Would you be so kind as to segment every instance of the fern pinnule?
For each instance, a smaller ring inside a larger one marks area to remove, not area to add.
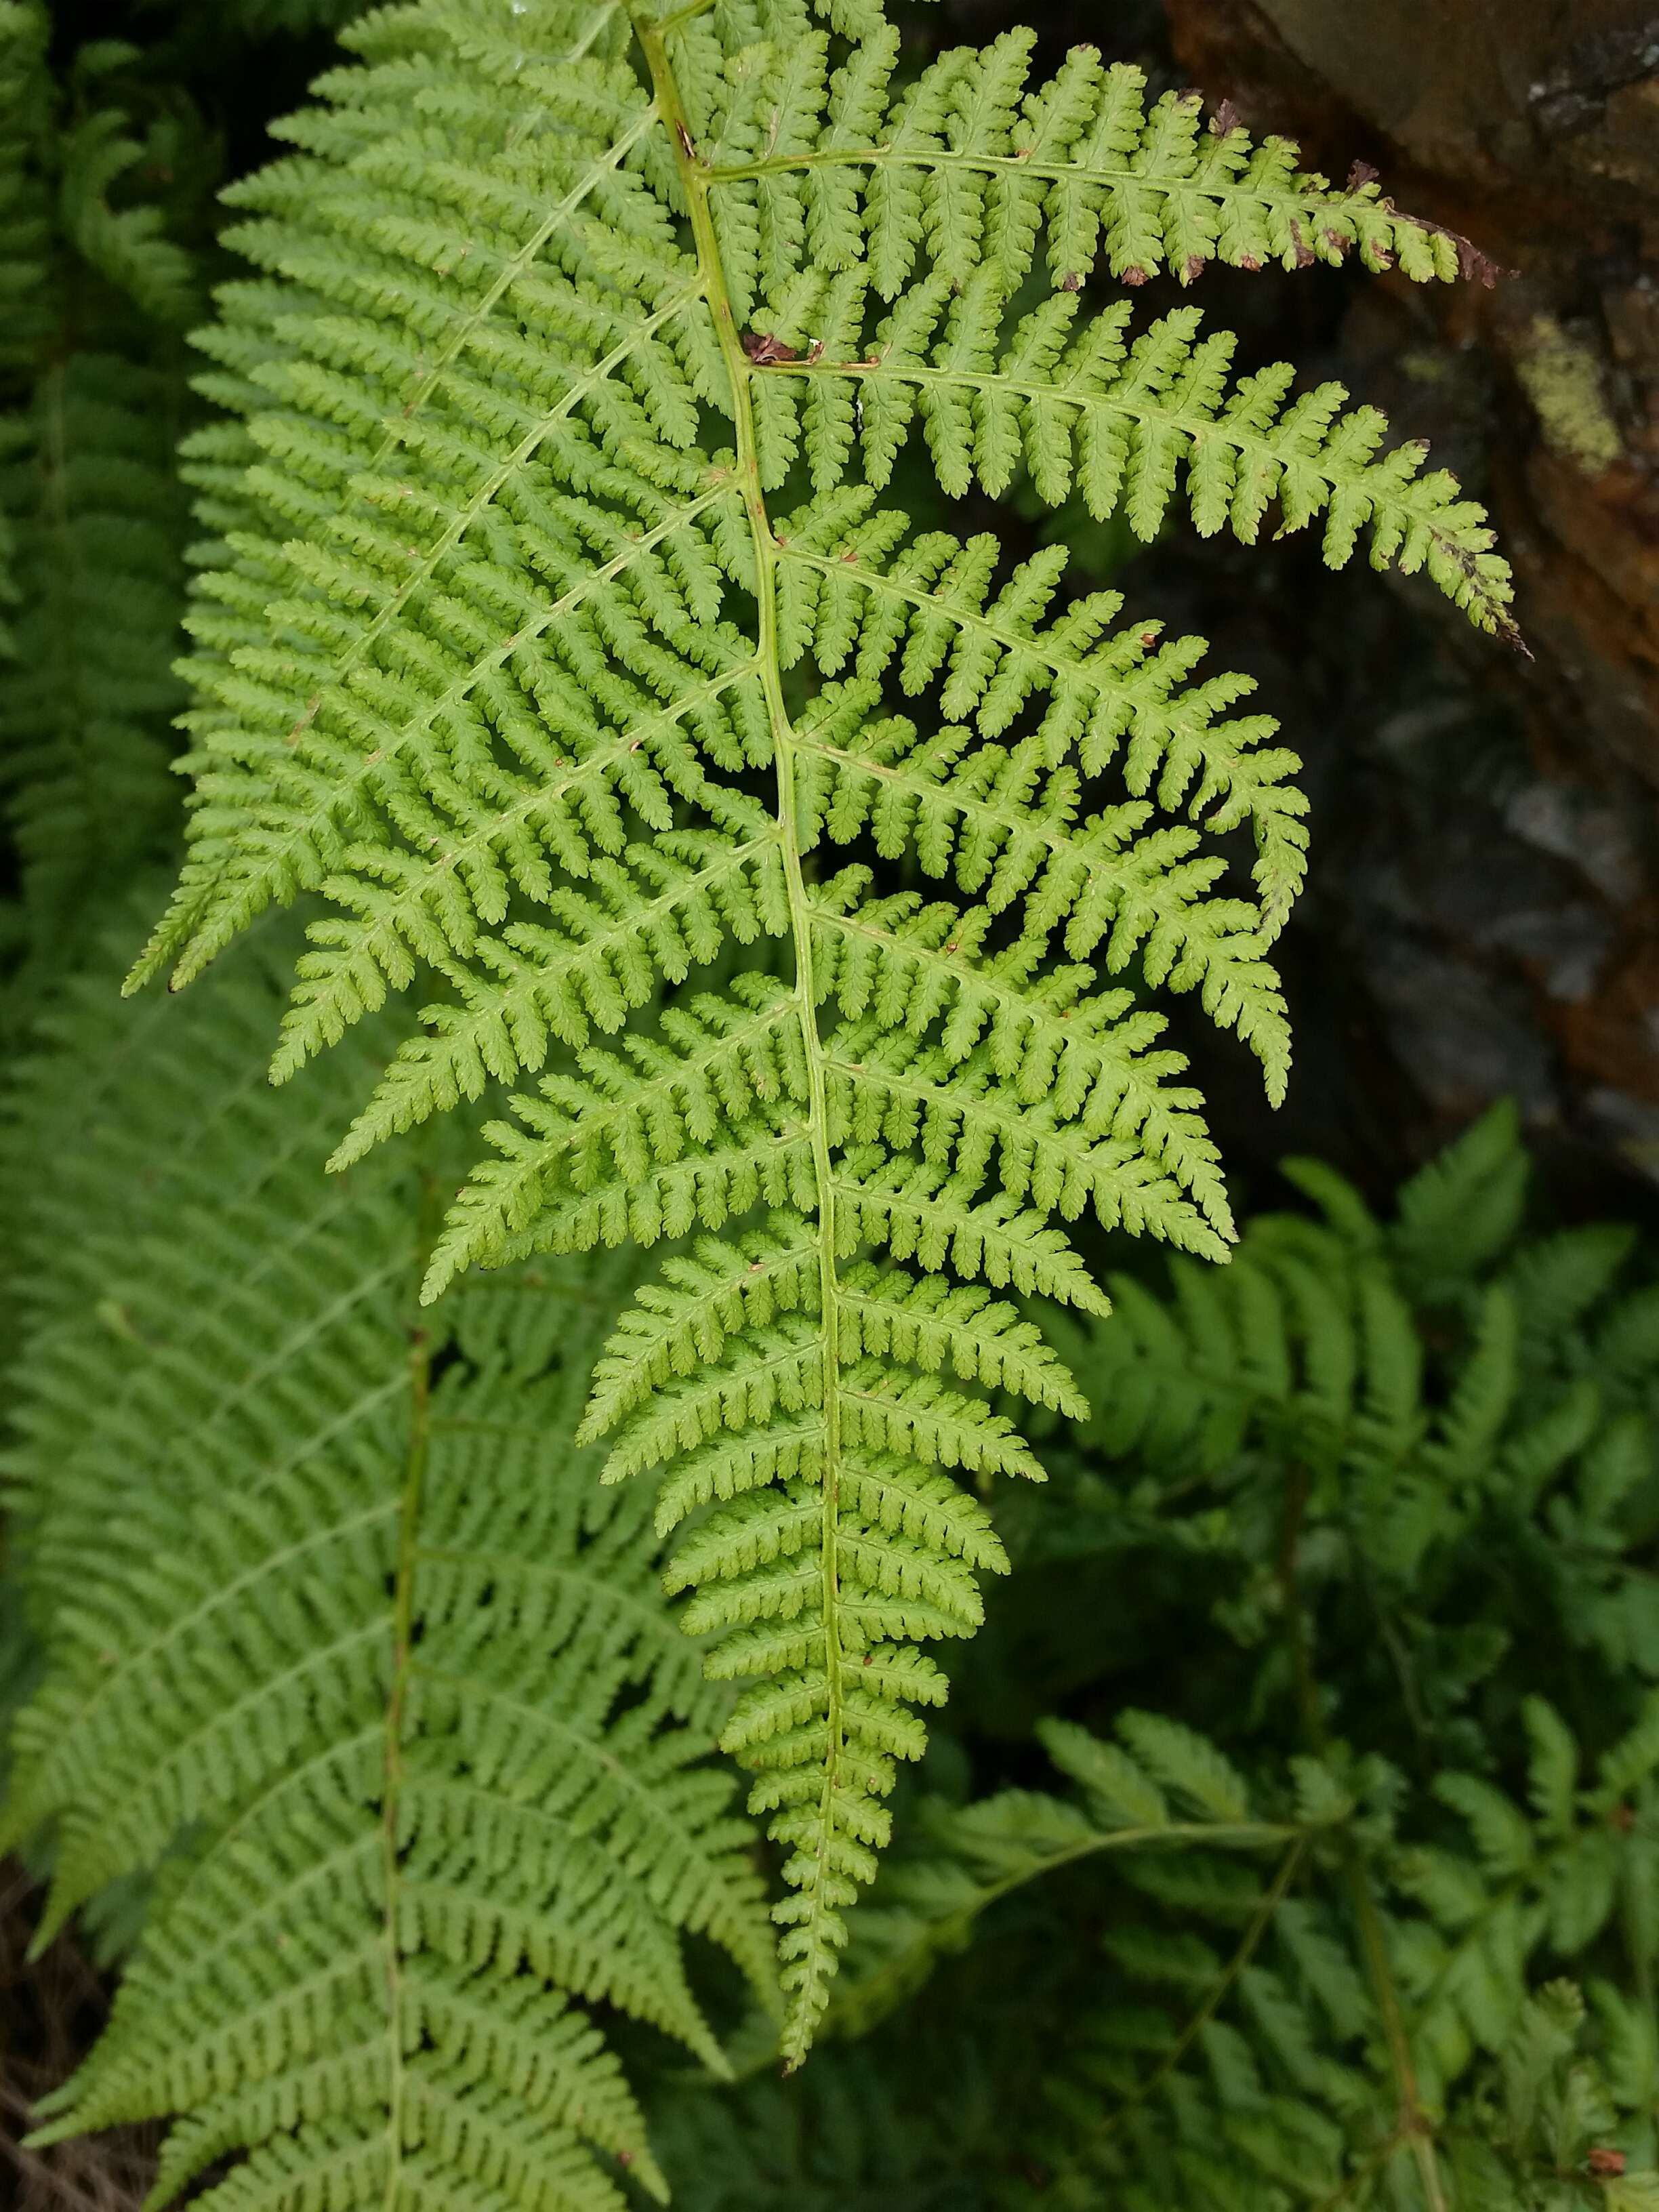
[[[1358,184],[1334,193],[1278,146],[1199,137],[1190,102],[1144,106],[1139,80],[1079,54],[1032,87],[1028,40],[945,55],[900,88],[895,35],[870,0],[653,10],[564,0],[423,1],[367,15],[288,137],[299,150],[236,188],[233,244],[258,274],[222,292],[203,388],[228,414],[190,449],[216,544],[193,603],[191,842],[177,897],[137,970],[187,982],[269,903],[321,894],[274,1072],[285,1078],[424,973],[442,988],[334,1156],[337,1167],[495,1085],[520,1088],[433,1246],[429,1295],[473,1263],[690,1237],[614,1339],[604,1372],[617,1471],[655,1469],[718,1511],[674,1570],[723,1673],[758,1672],[738,1734],[787,1860],[791,2061],[805,2051],[855,1895],[885,1832],[893,1762],[921,1741],[903,1700],[939,1681],[904,1647],[977,1620],[973,1571],[999,1554],[939,1471],[1036,1472],[988,1386],[1076,1402],[1003,1302],[937,1304],[927,1281],[1103,1308],[1070,1227],[1085,1216],[1220,1257],[1233,1233],[1215,1146],[1141,988],[1188,990],[1285,1085],[1289,1038],[1270,950],[1304,875],[1304,805],[1266,718],[1231,712],[1249,690],[1099,592],[1066,601],[1058,555],[1004,564],[997,539],[917,527],[881,496],[909,430],[946,495],[1012,481],[1158,527],[1182,471],[1200,529],[1326,520],[1326,556],[1424,568],[1479,625],[1502,629],[1507,585],[1480,514],[1328,388],[1295,402],[1276,370],[1227,388],[1227,347],[1182,310],[1137,336],[1091,274],[1361,255],[1447,276],[1456,249]],[[1223,889],[1220,836],[1247,828],[1256,848],[1249,891]]]

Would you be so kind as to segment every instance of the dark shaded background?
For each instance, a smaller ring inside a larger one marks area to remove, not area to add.
[[[1271,1118],[1194,1031],[1224,1153],[1257,1172],[1285,1148],[1319,1151],[1378,1191],[1498,1094],[1515,1094],[1562,1206],[1651,1211],[1659,1174],[1659,10],[1617,0],[1175,0],[1112,10],[1111,43],[1163,82],[1228,100],[1253,131],[1285,131],[1331,176],[1367,161],[1399,204],[1466,235],[1498,265],[1494,283],[1443,289],[1317,269],[1297,279],[1207,271],[1196,296],[1259,357],[1289,356],[1383,406],[1401,434],[1423,436],[1493,509],[1518,579],[1517,611],[1530,662],[1470,633],[1426,592],[1355,572],[1328,577],[1310,546],[1201,549],[1174,535],[1126,572],[1130,593],[1213,639],[1218,663],[1249,668],[1307,763],[1315,809],[1313,882],[1286,944],[1300,1064],[1285,1112]],[[1039,13],[1052,45],[1100,35],[1098,9],[1081,4]],[[980,34],[1019,11],[964,3],[952,12]]]

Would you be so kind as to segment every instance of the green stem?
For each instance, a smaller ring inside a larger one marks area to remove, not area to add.
[[[416,1325],[410,1331],[409,1362],[410,1401],[408,1441],[402,1485],[392,1601],[391,1677],[385,1716],[381,1842],[385,1966],[389,2041],[386,2212],[396,2212],[400,2198],[404,2125],[404,1994],[400,1936],[401,1853],[398,1832],[404,1771],[404,1735],[415,1636],[414,1587],[430,1432],[431,1342],[428,1329]],[[422,1175],[415,1281],[417,1291],[443,1211],[435,1177],[428,1171]]]
[[[715,3],[715,0],[687,0],[687,3],[678,8],[652,27],[657,36],[662,40],[688,22],[709,11]]]
[[[1423,2105],[1401,2001],[1388,1953],[1386,1933],[1360,1848],[1349,1826],[1337,1836],[1342,1870],[1393,2075],[1398,2106],[1397,2140],[1409,2142],[1429,2212],[1449,2212],[1435,2143],[1435,2125]],[[1306,1467],[1293,1462],[1289,1473],[1278,1564],[1283,1620],[1304,1737],[1313,1754],[1323,1758],[1329,1747],[1312,1659],[1311,1637],[1297,1579],[1297,1552],[1309,1498],[1310,1479]]]
[[[710,170],[697,159],[685,107],[666,49],[666,28],[634,15],[635,28],[675,157],[708,303],[732,394],[738,482],[748,517],[756,564],[757,650],[775,751],[777,834],[782,854],[793,946],[798,1014],[808,1081],[809,1137],[815,1168],[823,1382],[821,1547],[821,1597],[826,1686],[826,1747],[817,1827],[818,1865],[801,1886],[814,1900],[823,1896],[836,1822],[834,1792],[845,1747],[838,1571],[840,1430],[838,1239],[823,1049],[817,1026],[811,921],[797,832],[796,744],[782,690],[777,633],[776,544],[765,504],[750,391],[754,368],[743,348],[726,280],[709,200]],[[810,1978],[785,2027],[781,2049],[791,2069],[804,2057],[811,2027]]]
[[[1048,161],[1021,154],[995,155],[975,150],[873,144],[863,147],[823,148],[716,167],[711,173],[715,182],[728,183],[823,168],[878,168],[886,167],[942,173],[956,170],[988,175],[1086,185],[1111,191],[1195,197],[1221,204],[1247,201],[1261,207],[1287,207],[1336,215],[1350,206],[1419,228],[1425,226],[1356,192],[1250,190],[1230,177],[1194,185],[1190,177],[1164,176],[1131,165],[1087,164],[1066,160]],[[682,15],[697,13],[708,0],[696,0]]]
[[[1306,1837],[1297,1833],[1233,1954],[1200,2006],[1158,2064],[1111,2113],[1100,2131],[1103,2138],[1115,2133],[1130,2112],[1142,2104],[1176,2067],[1217,2011],[1262,1940],[1299,1867],[1305,1847]]]

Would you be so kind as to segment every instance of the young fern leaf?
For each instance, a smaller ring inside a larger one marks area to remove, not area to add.
[[[805,2052],[855,1898],[888,1832],[883,1800],[944,1680],[910,1645],[976,1626],[976,1571],[1003,1563],[984,1510],[942,1471],[1037,1473],[988,1387],[1065,1404],[1075,1389],[999,1291],[1104,1308],[1064,1225],[1085,1214],[1220,1258],[1233,1232],[1213,1143],[1133,981],[1188,990],[1258,1054],[1275,1097],[1289,1065],[1285,1008],[1268,951],[1303,874],[1304,804],[1265,718],[1231,718],[1243,679],[1189,681],[1200,647],[1118,619],[1115,594],[1062,601],[1057,556],[1001,568],[996,540],[923,531],[879,500],[898,441],[919,420],[945,490],[1006,484],[1020,458],[1048,499],[1081,474],[1093,504],[1155,527],[1186,456],[1196,520],[1252,534],[1273,497],[1290,526],[1323,509],[1332,560],[1369,524],[1376,561],[1424,566],[1480,624],[1501,628],[1506,584],[1480,514],[1325,392],[1288,408],[1277,372],[1224,395],[1224,348],[1175,317],[1127,347],[1121,316],[1083,312],[1075,282],[1096,253],[1300,258],[1300,225],[1444,276],[1452,248],[1376,199],[1293,176],[1283,149],[1200,149],[1182,105],[1142,112],[1137,84],[1080,60],[1029,94],[1024,42],[945,58],[890,100],[896,36],[868,0],[759,0],[665,15],[605,0],[416,0],[346,33],[358,55],[284,131],[303,150],[235,189],[233,242],[261,274],[224,290],[204,388],[230,415],[188,448],[219,545],[195,600],[191,847],[175,901],[136,973],[189,981],[270,902],[323,894],[274,1072],[283,1078],[425,970],[446,987],[334,1157],[343,1166],[388,1135],[556,1062],[457,1201],[433,1253],[428,1295],[473,1262],[701,1234],[615,1336],[588,1431],[617,1425],[611,1474],[665,1468],[664,1526],[709,1505],[673,1571],[719,1675],[757,1678],[728,1731],[784,1844],[790,2061]],[[1213,836],[1249,824],[1257,850],[1253,896],[1223,892]],[[1005,331],[1046,235],[1056,290]],[[928,881],[897,888],[875,867],[904,858]],[[662,981],[700,988],[654,1014]]]
[[[415,1324],[437,1162],[378,1161],[344,1190],[317,1172],[348,1065],[302,1110],[247,1083],[248,1045],[275,1014],[284,959],[263,945],[184,1009],[111,1022],[108,972],[79,980],[54,1018],[56,1048],[24,1076],[21,1131],[78,1129],[64,1171],[30,1208],[19,1293],[31,1307],[12,1457],[29,1589],[48,1626],[43,1679],[16,1724],[6,1826],[11,1838],[51,1830],[54,1881],[41,1940],[110,1881],[154,1877],[142,1930],[103,2039],[47,2106],[41,2141],[137,2119],[172,2118],[152,2204],[235,2162],[191,2201],[216,2207],[540,2205],[554,2212],[623,2212],[618,2165],[665,2197],[636,2101],[600,2023],[614,2011],[650,2022],[719,2072],[726,2063],[689,1980],[680,1938],[696,1932],[726,1948],[770,2003],[772,1949],[748,1830],[708,1757],[730,1698],[707,1682],[662,1597],[645,1501],[599,1491],[574,1438],[594,1346],[627,1273],[552,1263],[462,1292],[432,1330]]]

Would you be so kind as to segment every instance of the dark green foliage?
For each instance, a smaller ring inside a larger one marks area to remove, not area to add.
[[[0,9],[0,376],[9,404],[26,385],[27,373],[48,327],[46,270],[50,236],[45,175],[45,123],[50,87],[46,70],[46,19],[44,9],[24,0],[8,0]],[[14,518],[0,507],[0,653],[9,657],[16,650],[10,623],[18,594],[16,528]],[[0,419],[0,458],[9,461],[22,443],[20,425],[8,416]]]
[[[16,518],[16,539],[26,574],[14,623],[14,663],[0,672],[0,737],[22,905],[32,939],[52,939],[56,958],[79,933],[88,902],[152,850],[171,824],[175,803],[166,775],[169,718],[180,693],[168,664],[177,637],[185,508],[171,464],[181,389],[164,368],[108,351],[75,351],[37,378],[30,406],[14,421],[20,453],[0,495]]]
[[[1256,1697],[1273,1694],[1290,1663],[1270,1635],[1280,1597],[1280,1546],[1294,1540],[1304,1602],[1339,1638],[1338,1675],[1348,1686],[1322,1721],[1342,1732],[1358,1709],[1391,1715],[1390,1757],[1460,1756],[1469,1744],[1469,1703],[1528,1613],[1539,1632],[1577,1650],[1575,1725],[1631,1717],[1631,1686],[1659,1679],[1659,1647],[1641,1559],[1656,1522],[1652,1420],[1659,1412],[1659,1287],[1632,1267],[1632,1232],[1609,1225],[1579,1228],[1528,1243],[1519,1238],[1528,1175],[1511,1110],[1498,1109],[1401,1192],[1394,1220],[1376,1221],[1353,1191],[1317,1163],[1287,1166],[1322,1214],[1258,1217],[1224,1273],[1176,1266],[1167,1299],[1127,1279],[1114,1279],[1115,1318],[1074,1361],[1098,1410],[1079,1443],[1147,1470],[1127,1494],[1079,1467],[1073,1513],[1030,1527],[1036,1547],[1147,1545],[1234,1577],[1228,1624],[1246,1648],[1262,1651]],[[1159,1495],[1178,1480],[1184,1510],[1170,1516]]]
[[[58,84],[48,71],[46,9],[21,3],[0,9],[0,791],[11,847],[6,936],[21,955],[0,1001],[0,1033],[17,1035],[51,976],[87,945],[96,915],[164,849],[176,805],[167,773],[180,690],[170,667],[178,647],[188,505],[173,453],[189,409],[182,327],[203,305],[196,262],[179,234],[200,232],[212,152],[187,102],[145,82],[137,50],[110,40],[82,48]]]
[[[1290,1164],[1321,1211],[1257,1217],[1224,1273],[1176,1261],[1169,1296],[1114,1278],[1115,1316],[1068,1352],[1102,1413],[1052,1440],[1045,1456],[1063,1496],[998,1515],[1015,1571],[990,1662],[1032,1648],[1018,1623],[1066,1599],[1053,1641],[1098,1704],[1151,1663],[1162,1711],[1121,1716],[1115,1745],[1057,1723],[1036,1731],[1080,1790],[1074,1803],[1026,1790],[915,1806],[887,1887],[854,1917],[849,1984],[828,2021],[865,2032],[899,2000],[946,2018],[963,1943],[994,1948],[994,1989],[1088,1939],[1046,2002],[1060,2017],[1030,2083],[1011,2051],[1005,2145],[1042,2183],[1000,2182],[984,2201],[1180,2212],[1316,2203],[1504,2209],[1647,2202],[1658,2190],[1659,2048],[1650,1995],[1659,1963],[1659,1672],[1652,1545],[1659,1527],[1659,1284],[1633,1262],[1631,1233],[1600,1225],[1526,1237],[1527,1159],[1503,1109],[1408,1185],[1385,1221],[1325,1168]],[[1088,1663],[1089,1594],[1129,1613],[1127,1662]],[[1249,1819],[1258,1830],[1179,1835],[1176,1825]]]

